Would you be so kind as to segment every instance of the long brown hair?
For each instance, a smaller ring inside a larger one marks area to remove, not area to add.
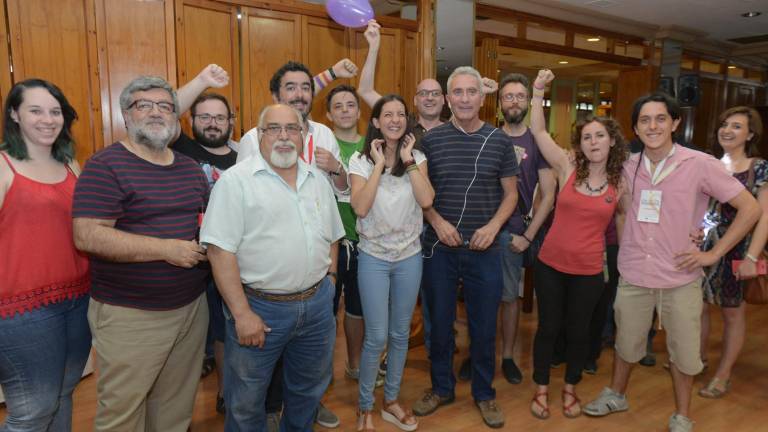
[[[609,184],[617,188],[621,180],[622,167],[627,158],[627,145],[618,122],[611,118],[596,116],[590,114],[585,118],[576,122],[573,128],[571,143],[574,152],[576,171],[575,185],[583,183],[587,180],[589,173],[589,160],[581,149],[581,137],[583,128],[590,123],[596,122],[604,126],[614,144],[610,149],[606,166],[607,178]]]
[[[374,163],[371,154],[371,144],[374,139],[383,139],[384,137],[379,128],[374,125],[373,119],[379,119],[384,105],[389,102],[395,101],[399,102],[403,105],[405,110],[406,126],[404,133],[398,141],[395,153],[395,161],[393,166],[390,171],[391,175],[399,177],[405,173],[406,167],[400,157],[400,150],[402,147],[404,138],[413,131],[413,126],[411,123],[407,105],[401,96],[394,94],[389,94],[380,98],[374,105],[372,109],[364,144],[362,155],[366,157],[369,162]],[[420,144],[417,140],[414,149],[420,150]]]
[[[760,152],[759,145],[762,136],[763,128],[762,121],[759,113],[751,107],[743,106],[738,106],[727,109],[718,116],[717,126],[714,130],[714,139],[712,147],[714,157],[721,158],[725,152],[719,142],[719,130],[728,118],[734,115],[740,114],[745,115],[748,119],[748,124],[749,132],[753,134],[752,138],[747,140],[745,144],[745,153],[747,157],[762,157]]]

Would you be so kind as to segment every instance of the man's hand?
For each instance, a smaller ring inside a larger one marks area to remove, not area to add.
[[[271,332],[271,328],[268,327],[259,316],[251,311],[246,311],[242,316],[238,316],[235,320],[235,328],[238,339],[238,343],[243,346],[254,346],[260,348],[264,347],[265,339],[265,334]]]
[[[381,25],[375,20],[370,20],[366,29],[364,35],[370,47],[374,47],[378,48],[380,43],[380,31]]]
[[[356,65],[348,58],[344,58],[335,64],[332,69],[337,78],[351,78],[357,75],[358,69]]]
[[[317,167],[326,172],[337,172],[340,168],[340,164],[335,158],[332,153],[325,149],[324,148],[316,147],[314,153],[316,164]]]
[[[676,254],[675,258],[677,262],[676,269],[686,271],[692,271],[696,269],[713,265],[720,258],[710,251],[704,252],[697,249],[693,249],[689,251]]]
[[[530,243],[524,237],[519,235],[511,234],[511,237],[509,245],[510,250],[516,253],[521,253],[525,251],[530,245]]]
[[[462,242],[461,236],[455,226],[445,220],[441,218],[440,222],[437,222],[433,227],[440,241],[444,244],[450,247],[456,247],[461,246]]]
[[[495,238],[498,233],[499,229],[492,226],[488,224],[476,230],[471,239],[469,245],[470,249],[475,250],[484,250],[488,248],[493,242]]]
[[[205,251],[197,242],[174,239],[167,239],[166,242],[167,248],[165,261],[172,265],[185,268],[191,268],[201,261],[207,261]]]
[[[544,89],[550,83],[554,80],[555,76],[551,70],[547,69],[543,69],[539,71],[534,83],[534,88],[539,89]]]
[[[208,88],[222,88],[229,84],[229,76],[226,70],[215,64],[210,64],[203,69],[197,76],[196,78],[201,80]]]
[[[484,77],[482,79],[482,93],[487,95],[488,94],[495,93],[498,89],[498,83],[494,80],[490,78]]]

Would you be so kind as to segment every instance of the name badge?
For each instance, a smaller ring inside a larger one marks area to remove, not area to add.
[[[642,190],[637,220],[640,222],[659,223],[662,198],[662,191],[652,190]]]

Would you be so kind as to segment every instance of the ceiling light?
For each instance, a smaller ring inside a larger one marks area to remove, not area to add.
[[[587,38],[587,41],[590,42],[596,42],[600,41],[600,38],[598,37],[590,37],[592,38]]]
[[[729,64],[728,69],[736,69],[736,66],[732,65],[730,65]]]
[[[560,64],[567,64],[570,62],[563,60],[558,62]]]
[[[756,17],[762,14],[762,13],[757,11],[754,11],[750,12],[742,13],[741,16],[747,18]]]

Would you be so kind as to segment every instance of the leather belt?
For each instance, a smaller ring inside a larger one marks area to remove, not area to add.
[[[310,298],[317,292],[321,284],[325,278],[323,278],[312,286],[304,290],[298,292],[285,294],[279,294],[269,293],[264,291],[251,288],[245,285],[243,287],[246,295],[269,301],[280,302],[302,301]]]

